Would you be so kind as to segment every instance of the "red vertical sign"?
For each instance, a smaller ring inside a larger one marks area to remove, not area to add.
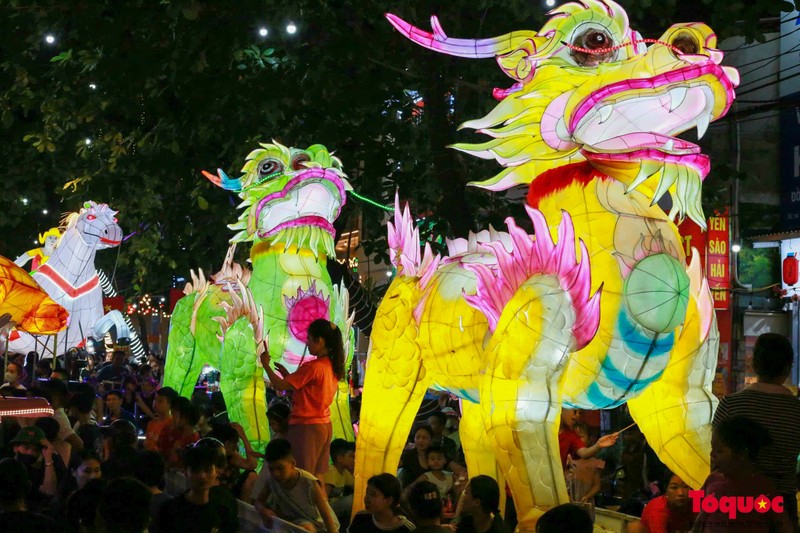
[[[728,309],[730,305],[730,290],[731,286],[730,263],[730,243],[729,216],[720,216],[708,218],[708,242],[706,260],[706,274],[713,297],[715,309]]]
[[[705,274],[706,245],[706,233],[702,228],[690,219],[687,218],[677,226],[682,242],[687,265],[690,264],[693,257],[693,249],[697,250],[701,268]]]

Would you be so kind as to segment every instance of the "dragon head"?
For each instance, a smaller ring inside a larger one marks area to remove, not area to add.
[[[219,168],[216,176],[203,170],[204,175],[217,186],[229,191],[236,192],[243,201],[239,207],[245,208],[238,221],[228,227],[239,231],[230,242],[265,241],[271,244],[283,243],[286,248],[291,246],[306,247],[325,253],[330,257],[335,257],[334,244],[335,231],[333,225],[346,201],[346,191],[351,189],[339,159],[331,155],[323,145],[313,145],[304,150],[285,147],[274,141],[270,144],[262,144],[248,155],[240,178],[231,179]]]
[[[452,39],[444,33],[436,16],[431,19],[433,33],[423,31],[391,14],[386,15],[393,26],[405,36],[428,49],[460,57],[477,58],[495,57],[501,69],[516,82],[509,89],[495,89],[494,96],[501,102],[485,117],[462,124],[493,138],[482,144],[456,144],[454,148],[478,157],[496,160],[506,168],[492,179],[470,184],[498,192],[524,183],[534,187],[536,178],[548,170],[584,161],[613,178],[648,195],[654,203],[669,190],[673,201],[671,216],[688,217],[705,227],[700,200],[701,184],[709,171],[709,162],[697,146],[676,136],[695,127],[702,138],[710,122],[724,116],[732,103],[739,78],[737,70],[720,65],[724,53],[716,49],[716,35],[703,23],[674,24],[658,39],[645,39],[629,27],[626,12],[612,0],[585,0],[563,4],[550,13],[550,18],[539,31],[517,31],[494,39]]]

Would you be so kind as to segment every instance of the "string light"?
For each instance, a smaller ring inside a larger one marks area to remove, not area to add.
[[[268,34],[268,30],[266,27],[262,27],[258,30],[258,34],[262,37],[266,37]]]
[[[55,37],[51,34],[47,34],[45,37],[45,39],[46,43],[50,44],[54,44],[55,42]]]
[[[679,55],[685,55],[683,51],[671,44],[657,39],[643,38],[622,43],[616,46],[593,49],[584,48],[569,43],[565,41],[561,41],[561,44],[573,50],[584,53],[597,55],[609,53],[622,48],[640,43],[650,43],[659,44],[669,48]]]
[[[288,34],[295,34],[297,30],[297,28],[295,24],[291,22],[286,26],[286,30]]]
[[[393,207],[383,205],[375,201],[358,194],[352,190],[348,190],[348,194],[368,204],[379,208],[391,213],[395,211]]]

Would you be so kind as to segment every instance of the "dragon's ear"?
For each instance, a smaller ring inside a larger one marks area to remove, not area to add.
[[[534,75],[536,63],[531,58],[541,49],[548,40],[546,38],[537,36],[530,36],[518,43],[516,48],[508,53],[497,56],[497,61],[499,66],[508,76],[520,82],[525,82],[530,80]]]

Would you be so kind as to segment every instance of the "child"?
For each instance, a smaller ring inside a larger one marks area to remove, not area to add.
[[[163,504],[159,513],[159,529],[161,533],[211,532],[232,533],[239,530],[238,518],[235,511],[231,512],[221,503],[220,498],[211,498],[210,493],[217,483],[218,468],[217,470],[218,457],[215,450],[206,446],[194,446],[187,449],[184,459],[186,477],[189,487],[188,491]]]
[[[152,404],[153,408],[154,416],[153,420],[147,425],[146,436],[144,444],[145,449],[152,451],[156,451],[158,447],[158,440],[162,431],[171,426],[172,422],[171,411],[171,405],[177,394],[175,390],[169,387],[163,387],[155,392],[155,396]]]
[[[272,439],[285,439],[289,425],[290,407],[286,404],[279,401],[274,403],[268,408],[267,415],[271,436]]]
[[[570,469],[570,473],[567,478],[570,480],[571,498],[573,503],[588,504],[593,504],[594,498],[599,492],[601,488],[601,478],[600,474],[605,466],[605,461],[595,458],[581,459],[573,460],[574,469]],[[591,442],[589,436],[588,426],[581,422],[577,422],[575,426],[574,430],[583,442],[587,443]]]
[[[354,483],[353,471],[354,467],[355,443],[348,442],[343,439],[336,439],[331,442],[330,454],[333,467],[323,476],[328,498],[334,512],[341,523],[349,523],[350,513],[353,501]]]
[[[454,485],[454,478],[452,472],[443,470],[448,461],[444,449],[440,446],[436,445],[432,445],[426,450],[427,456],[427,464],[429,471],[424,473],[413,483],[405,490],[409,494],[413,486],[422,481],[427,481],[434,484],[439,491],[440,498],[445,502],[450,498]]]
[[[416,528],[406,517],[401,514],[400,504],[402,489],[400,482],[396,477],[388,473],[384,473],[371,477],[368,481],[364,499],[365,511],[357,513],[349,527],[348,533],[410,533]]]
[[[339,525],[327,502],[326,496],[321,482],[307,471],[297,468],[289,442],[284,439],[272,439],[265,448],[265,458],[270,476],[256,504],[256,508],[260,513],[265,524],[268,528],[272,527],[273,516],[280,518],[312,532],[338,533]]]
[[[199,417],[197,409],[188,399],[180,396],[173,400],[171,409],[172,415],[172,423],[160,432],[158,439],[157,449],[167,461],[169,466],[182,468],[182,461],[180,454],[187,445],[197,442],[200,438],[194,429]]]

